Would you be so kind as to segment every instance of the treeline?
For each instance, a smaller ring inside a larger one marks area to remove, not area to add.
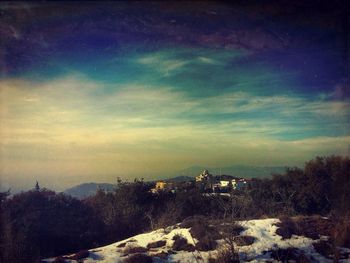
[[[293,168],[287,169],[284,175],[275,175],[270,179],[255,179],[251,181],[246,189],[241,191],[232,190],[228,195],[204,194],[194,187],[179,189],[176,193],[164,192],[157,194],[150,193],[152,185],[141,180],[136,180],[132,183],[118,182],[118,186],[114,192],[105,192],[100,190],[93,196],[84,200],[78,200],[62,193],[58,194],[52,191],[44,189],[36,189],[9,197],[7,193],[0,193],[0,262],[38,262],[43,258],[75,252],[84,249],[105,245],[142,232],[177,223],[190,216],[199,215],[218,219],[246,219],[264,217],[273,217],[285,215],[310,214],[330,215],[335,214],[343,216],[350,210],[350,161],[348,157],[333,156],[329,157],[319,157],[306,163],[305,169]]]

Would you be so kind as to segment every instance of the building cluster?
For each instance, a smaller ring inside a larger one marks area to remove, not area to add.
[[[196,184],[199,187],[204,191],[209,192],[226,192],[232,190],[237,190],[242,189],[247,186],[247,184],[248,180],[243,178],[239,178],[229,175],[219,175],[213,176],[215,175],[210,174],[208,170],[205,170],[195,178]]]
[[[186,189],[193,187],[197,187],[203,192],[218,192],[216,193],[224,192],[228,192],[232,190],[239,190],[243,189],[247,186],[249,179],[239,178],[229,175],[215,175],[210,174],[208,170],[205,170],[197,176],[196,176],[194,181],[180,182],[157,181],[154,188],[151,189],[151,192],[156,193],[163,191],[167,191],[176,192],[179,188]]]

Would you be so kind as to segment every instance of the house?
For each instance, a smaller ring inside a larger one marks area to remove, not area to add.
[[[168,183],[164,181],[157,181],[155,187],[150,190],[153,193],[157,193],[157,192],[166,190],[166,189],[168,185]]]
[[[166,182],[162,181],[157,181],[156,184],[155,188],[158,190],[164,190],[166,188],[167,184]]]
[[[230,181],[228,180],[220,180],[220,187],[229,187]]]
[[[232,179],[228,178],[224,178],[226,179],[222,179],[217,182],[213,184],[213,191],[228,190],[231,186],[232,188],[233,189],[238,190],[243,188],[247,186],[247,180],[243,178],[234,178]]]

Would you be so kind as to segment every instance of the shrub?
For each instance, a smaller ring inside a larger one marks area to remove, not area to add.
[[[128,257],[128,258],[124,260],[124,263],[151,263],[153,262],[153,258],[150,256],[143,254],[135,254]]]
[[[118,245],[117,246],[117,247],[121,248],[126,246],[126,242],[123,242]]]
[[[341,219],[336,223],[333,230],[332,237],[336,246],[338,246],[350,248],[350,221],[347,219]]]
[[[174,249],[172,250],[179,251],[183,250],[186,251],[194,251],[195,249],[193,245],[188,243],[186,238],[183,237],[179,235],[175,235],[173,238],[174,242],[172,248]]]
[[[308,237],[312,239],[318,239],[320,235],[331,236],[333,232],[334,223],[327,219],[323,218],[319,216],[314,216],[306,217],[301,216],[292,218],[286,217],[280,218],[281,222],[276,225],[279,227],[275,232],[279,235],[284,239],[291,238],[292,234],[297,235]]]
[[[215,227],[209,226],[209,224],[208,220],[203,220],[202,217],[194,217],[194,218],[186,220],[185,221],[183,225],[187,226],[191,226],[190,232],[192,236],[198,240],[198,242],[195,246],[197,250],[206,251],[212,250],[216,248],[217,244],[216,240],[221,238],[220,234],[219,233]]]
[[[287,217],[284,217],[280,218],[280,223],[277,223],[278,229],[276,230],[276,234],[280,235],[282,238],[283,239],[288,239],[292,237],[292,235],[296,233],[296,228],[295,224],[291,218]]]
[[[199,240],[204,238],[210,236],[212,240],[215,240],[220,239],[220,235],[219,233],[214,227],[203,224],[196,224],[191,227],[190,232],[192,236]]]
[[[143,253],[148,251],[148,249],[144,247],[138,246],[130,246],[132,247],[128,247],[124,249],[124,253],[128,254]]]
[[[217,222],[215,226],[214,227],[219,234],[225,234],[225,236],[228,234],[234,236],[240,235],[241,232],[245,230],[245,228],[240,225],[239,225],[236,223],[232,223],[232,222],[224,224],[221,223],[223,222]]]
[[[332,255],[334,255],[334,249],[332,245],[329,241],[321,240],[321,241],[314,243],[313,246],[317,252],[327,258],[332,258]]]
[[[303,253],[303,252],[295,248],[289,248],[285,249],[278,249],[271,252],[271,257],[275,259],[276,260],[283,262],[295,261],[299,263],[307,263],[311,262]]]
[[[255,241],[255,237],[246,235],[242,235],[244,236],[238,236],[234,237],[234,242],[239,246],[247,246],[253,244]]]
[[[219,250],[216,259],[211,259],[212,262],[219,263],[238,263],[240,262],[239,257],[239,255],[233,251],[227,248],[226,248]]]
[[[7,231],[6,235],[0,234],[2,238],[2,243],[5,248],[0,253],[4,250],[4,262],[38,262],[40,257],[43,258],[53,257],[55,255],[62,255],[85,249],[92,246],[99,246],[102,237],[103,229],[103,225],[91,207],[78,200],[63,194],[57,194],[51,191],[44,190],[19,193],[15,195],[6,201],[4,219]]]
[[[193,216],[189,217],[188,217],[184,219],[180,225],[180,227],[185,228],[190,228],[196,225],[208,225],[208,219],[206,217],[198,215]]]
[[[206,237],[200,240],[195,246],[196,249],[200,251],[207,251],[214,250],[217,246],[217,242],[214,240],[210,238],[209,239],[207,235]]]
[[[148,244],[147,243],[147,248],[156,248],[164,246],[166,243],[166,241],[164,240],[160,240],[158,241],[152,242]]]

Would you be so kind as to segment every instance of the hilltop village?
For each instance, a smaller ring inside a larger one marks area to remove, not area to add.
[[[239,190],[245,188],[250,180],[251,179],[240,178],[230,175],[214,175],[210,174],[208,170],[205,169],[204,171],[194,178],[194,180],[189,180],[178,182],[166,180],[158,181],[156,182],[155,187],[151,189],[151,193],[157,193],[167,191],[176,192],[176,190],[181,189],[199,188],[201,192],[208,193],[226,193],[232,190]]]

